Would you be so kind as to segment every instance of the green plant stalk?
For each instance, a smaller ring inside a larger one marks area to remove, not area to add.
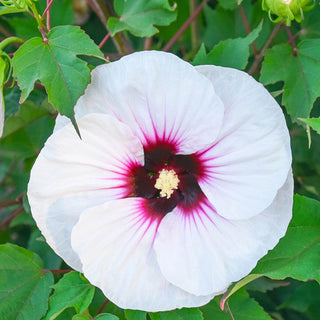
[[[42,21],[41,17],[38,12],[34,3],[33,3],[29,5],[29,7],[34,15],[35,18],[37,22],[38,26],[38,28],[44,30],[44,25]]]
[[[0,51],[4,49],[7,46],[12,43],[24,43],[24,40],[20,38],[16,37],[9,37],[5,39],[1,42],[0,43]]]

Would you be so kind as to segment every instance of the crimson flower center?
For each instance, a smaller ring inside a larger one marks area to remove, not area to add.
[[[163,216],[178,206],[183,208],[185,212],[191,211],[194,206],[197,206],[204,195],[197,181],[203,175],[204,169],[199,157],[195,154],[188,155],[176,154],[176,148],[172,145],[168,143],[158,143],[155,145],[150,145],[144,148],[145,160],[145,166],[132,166],[129,176],[131,177],[130,182],[130,196],[148,199],[146,202],[147,210],[152,215]]]

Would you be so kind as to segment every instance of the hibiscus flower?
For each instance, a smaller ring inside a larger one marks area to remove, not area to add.
[[[171,54],[151,51],[136,53],[97,68],[92,73],[92,81],[75,106],[75,114],[81,135],[81,140],[69,120],[59,116],[54,132],[40,153],[33,167],[28,188],[28,195],[33,216],[50,246],[73,268],[84,273],[90,282],[100,288],[109,299],[122,308],[156,311],[204,305],[216,295],[224,292],[231,283],[240,279],[250,272],[260,258],[273,248],[284,234],[291,218],[293,191],[289,134],[281,108],[263,86],[245,73],[237,70],[212,65],[195,67]]]

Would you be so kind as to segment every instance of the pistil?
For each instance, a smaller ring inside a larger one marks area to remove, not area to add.
[[[173,170],[162,169],[159,173],[159,176],[154,186],[156,189],[160,190],[160,197],[165,197],[168,199],[170,198],[174,191],[174,190],[178,189],[178,185],[180,181],[175,171]]]

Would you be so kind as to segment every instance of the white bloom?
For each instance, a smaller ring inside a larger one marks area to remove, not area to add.
[[[260,258],[273,248],[284,234],[291,218],[293,187],[289,135],[281,109],[264,87],[245,73],[234,69],[212,66],[194,67],[171,54],[160,52],[140,52],[125,57],[116,62],[97,67],[92,73],[92,82],[77,103],[75,112],[82,139],[81,141],[69,121],[62,117],[58,118],[56,128],[41,152],[32,170],[28,190],[29,200],[34,218],[51,247],[72,267],[83,272],[90,282],[99,287],[111,301],[124,308],[154,311],[203,305],[216,295],[225,291],[231,282],[239,280],[250,272]]]

